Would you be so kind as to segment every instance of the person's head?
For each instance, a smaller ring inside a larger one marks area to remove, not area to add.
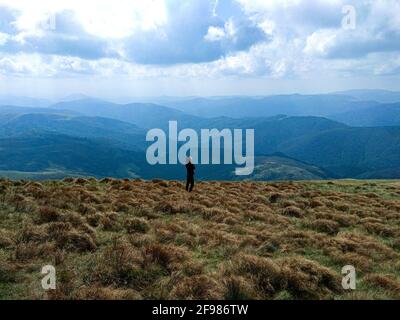
[[[187,164],[192,163],[192,157],[190,156],[188,157],[187,158],[187,162],[186,160]]]

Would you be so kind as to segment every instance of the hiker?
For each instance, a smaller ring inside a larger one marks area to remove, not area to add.
[[[186,191],[190,192],[193,190],[194,184],[194,175],[195,167],[192,162],[192,157],[188,157],[187,159],[187,163],[185,166],[187,170],[187,176]]]

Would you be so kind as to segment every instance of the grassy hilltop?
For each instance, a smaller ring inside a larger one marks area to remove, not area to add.
[[[400,299],[400,181],[347,181],[275,183],[249,182],[203,182],[196,185],[193,194],[186,193],[181,182],[155,180],[151,181],[131,180],[66,178],[62,181],[35,182],[0,180],[0,299],[151,299],[156,298],[175,299],[370,299],[389,298]],[[55,265],[57,272],[57,290],[45,292],[41,287],[41,267],[48,264]],[[357,269],[357,290],[345,292],[341,286],[341,268],[350,264]]]

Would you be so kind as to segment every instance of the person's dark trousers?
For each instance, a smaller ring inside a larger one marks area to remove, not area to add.
[[[188,176],[187,179],[186,187],[186,191],[191,192],[193,190],[194,184],[194,176]]]

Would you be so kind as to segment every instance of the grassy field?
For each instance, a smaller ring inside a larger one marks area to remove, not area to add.
[[[274,183],[248,182],[203,182],[196,185],[193,194],[186,193],[181,182],[127,180],[68,178],[61,181],[36,182],[0,180],[0,299],[345,299],[400,299],[400,181],[350,181]],[[57,290],[44,291],[41,287],[41,267],[48,264],[55,265],[57,273]],[[343,291],[341,270],[344,265],[353,265],[357,272],[357,290]]]

